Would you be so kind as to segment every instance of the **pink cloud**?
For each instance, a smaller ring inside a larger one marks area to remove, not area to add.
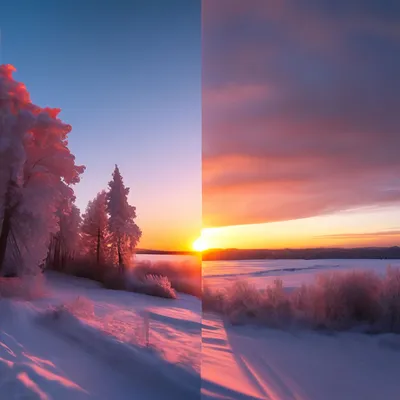
[[[361,8],[357,0],[332,2],[300,2],[228,1],[209,2],[204,2],[203,19],[203,219],[206,226],[243,224],[302,218],[361,206],[400,203],[400,121],[398,114],[400,103],[400,81],[397,74],[400,69],[400,6],[391,10],[389,3]]]

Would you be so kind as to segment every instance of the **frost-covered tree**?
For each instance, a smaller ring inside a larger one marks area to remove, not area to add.
[[[89,202],[83,217],[83,221],[81,230],[82,234],[82,247],[85,254],[90,259],[95,259],[97,264],[98,265],[107,260],[108,253],[107,249],[108,239],[108,219],[106,205],[106,192],[104,191],[98,193],[95,199]]]
[[[63,270],[66,266],[68,262],[73,260],[81,251],[80,246],[80,231],[82,219],[78,207],[69,200],[71,199],[66,199],[61,202],[57,213],[59,220],[59,228],[58,232],[52,235],[47,259],[47,263],[52,267],[58,270]]]
[[[112,261],[119,266],[122,271],[126,266],[130,266],[135,249],[141,237],[142,233],[140,229],[133,220],[136,218],[136,208],[128,203],[129,188],[125,187],[122,176],[116,164],[113,174],[113,178],[109,183],[109,190],[106,195],[107,201],[107,210],[109,214],[110,250],[110,256]]]
[[[32,103],[28,92],[24,85],[14,80],[12,74],[16,69],[10,65],[1,65],[0,70],[0,272],[22,273],[36,270],[46,257],[51,236],[58,231],[58,223],[57,210],[61,200],[74,198],[71,185],[78,183],[84,167],[75,165],[75,158],[68,147],[67,137],[72,128],[58,118],[59,109],[42,108]]]

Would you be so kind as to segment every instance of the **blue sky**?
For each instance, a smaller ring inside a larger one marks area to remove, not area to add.
[[[8,2],[2,6],[0,21],[2,33],[2,63],[13,64],[17,69],[14,77],[27,85],[33,102],[41,106],[58,107],[62,109],[61,118],[74,127],[68,140],[78,163],[86,165],[87,169],[81,183],[76,189],[77,205],[82,209],[109,181],[115,162],[119,165],[127,186],[131,187],[131,202],[137,207],[139,224],[145,232],[141,246],[163,248],[185,248],[197,236],[201,223],[201,24],[200,1],[173,0],[109,1],[22,1]]]

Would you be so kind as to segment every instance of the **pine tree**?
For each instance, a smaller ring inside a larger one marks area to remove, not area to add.
[[[57,270],[62,270],[66,267],[67,263],[73,260],[80,251],[80,228],[82,220],[78,207],[68,199],[66,199],[60,203],[57,214],[59,219],[59,229],[51,238],[48,255],[46,261],[48,265]]]
[[[106,192],[103,191],[97,194],[96,198],[89,202],[83,217],[81,232],[82,232],[82,246],[84,252],[88,258],[95,261],[97,265],[108,260],[108,256],[107,246],[108,242],[108,219],[106,207]]]
[[[136,208],[128,204],[128,196],[130,189],[125,186],[121,174],[116,164],[113,174],[113,178],[109,183],[109,190],[106,195],[107,201],[107,210],[109,214],[110,250],[111,260],[119,266],[122,271],[131,264],[135,249],[141,237],[142,233],[140,229],[133,220],[136,218]]]

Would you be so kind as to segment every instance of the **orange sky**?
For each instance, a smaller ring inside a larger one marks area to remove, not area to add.
[[[268,248],[272,249],[287,248],[328,247],[352,247],[375,246],[387,246],[400,245],[400,214],[397,207],[389,207],[385,208],[367,208],[321,216],[288,221],[260,224],[232,226],[215,228],[205,228],[202,232],[202,241],[205,247],[210,248]]]

